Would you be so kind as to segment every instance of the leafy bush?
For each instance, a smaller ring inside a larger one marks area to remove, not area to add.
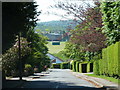
[[[110,45],[116,42],[120,41],[120,31],[119,33],[120,27],[120,16],[119,12],[120,8],[119,5],[120,7],[120,1],[118,0],[119,1],[111,2],[102,2],[101,6],[101,10],[103,15],[102,18],[104,27],[103,25],[103,33],[105,33],[107,37],[107,44]]]
[[[95,60],[97,61],[94,61],[94,65],[93,72],[97,75],[99,75],[99,60]]]
[[[70,69],[70,62],[64,62],[60,64],[60,68],[63,69]]]
[[[25,64],[24,73],[25,76],[32,75],[34,72],[32,66],[29,64]]]
[[[78,72],[83,73],[92,72],[93,70],[93,62],[84,61],[84,62],[79,61],[76,60],[72,61],[72,63],[70,65],[71,70],[75,71],[73,72]]]
[[[73,60],[72,65],[72,71],[75,72],[76,72],[76,60]]]
[[[87,63],[81,63],[81,69],[82,73],[87,73]]]
[[[53,63],[51,67],[52,68],[59,68],[60,70],[60,67],[61,63]]]
[[[88,63],[87,66],[87,72],[90,72],[90,63]]]
[[[80,70],[79,65],[80,61],[77,61],[76,64],[76,72],[79,72],[79,68]]]

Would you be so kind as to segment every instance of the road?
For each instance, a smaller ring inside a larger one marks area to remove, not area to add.
[[[84,88],[84,89],[89,90],[97,89],[97,90],[99,89],[94,86],[94,85],[87,81],[81,79],[73,75],[72,74],[69,69],[50,69],[51,72],[50,72],[46,74],[43,75],[45,76],[39,76],[42,74],[38,73],[37,72],[36,76],[32,76],[35,78],[29,79],[27,81],[21,88],[54,88],[56,90],[56,89],[65,88],[79,88],[80,90]],[[99,90],[101,90],[100,88]]]

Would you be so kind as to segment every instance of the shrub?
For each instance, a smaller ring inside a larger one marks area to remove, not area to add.
[[[90,65],[90,72],[93,72],[93,62],[91,62]]]
[[[94,74],[99,75],[99,60],[95,60],[97,61],[94,61],[94,66],[93,70]]]
[[[70,69],[70,62],[64,62],[60,64],[60,68],[63,69]]]
[[[79,63],[81,62],[77,61],[76,62],[76,72],[79,72]]]
[[[107,44],[110,45],[119,41],[120,41],[120,31],[119,33],[120,27],[120,16],[119,12],[120,8],[119,5],[120,7],[120,1],[118,0],[114,1],[116,2],[102,2],[101,5],[101,11],[103,15],[102,14],[103,25],[103,29],[102,30],[105,35],[106,35],[107,39]]]
[[[16,77],[20,76],[19,75],[19,71],[17,70],[11,70],[11,76]]]
[[[80,62],[79,65],[79,72],[82,73],[82,66]]]
[[[76,60],[73,60],[72,65],[72,71],[75,72],[76,72]]]
[[[82,63],[81,65],[82,73],[87,73],[87,63]]]
[[[98,74],[103,75],[115,77],[120,77],[119,69],[120,65],[120,60],[119,62],[120,58],[120,42],[117,42],[117,43],[110,46],[102,50],[102,59],[98,60],[97,59],[94,63],[94,73],[100,75]]]
[[[24,73],[25,76],[31,75],[35,72],[34,71],[31,65],[29,64],[25,64]]]
[[[70,67],[71,71],[73,67],[73,64],[72,66],[73,60],[71,60],[70,63]]]
[[[56,63],[52,64],[52,67],[50,68],[56,68],[60,69],[60,64],[62,63]]]
[[[78,70],[78,72],[82,73],[93,72],[93,61],[92,62],[84,61],[84,62],[78,62],[76,63],[76,70]],[[79,68],[77,69],[77,67]],[[79,64],[77,65],[77,64]],[[80,65],[78,66],[78,65]]]
[[[39,71],[40,73],[39,68],[35,67],[34,69],[34,73],[39,73]]]
[[[90,72],[90,63],[87,63],[87,72]]]

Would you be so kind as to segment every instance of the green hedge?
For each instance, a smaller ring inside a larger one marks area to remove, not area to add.
[[[120,12],[119,14],[120,10],[119,12],[120,8],[120,1],[118,0],[114,1],[116,2],[109,2],[103,1],[101,4],[102,19],[103,23],[101,24],[103,24],[102,31],[106,36],[107,40],[107,44],[110,45],[116,42],[120,41],[120,31],[119,33],[120,27]]]
[[[117,43],[110,46],[102,50],[102,59],[100,60],[96,60],[94,63],[94,73],[96,74],[109,76],[116,77],[120,77],[119,69],[120,65],[120,42],[117,42]]]
[[[97,75],[101,74],[99,72],[99,60],[97,60],[95,61],[94,62],[93,72]]]
[[[87,64],[89,63],[82,63],[81,65],[81,69],[82,73],[87,73]]]
[[[75,68],[76,72],[77,72],[81,71],[78,69],[80,69],[79,66],[79,64],[82,62],[76,61],[76,70]]]
[[[70,69],[75,72],[85,73],[89,72],[93,72],[93,62],[87,62],[89,61],[82,62],[75,60],[73,60],[70,65]]]
[[[93,62],[88,62],[87,65],[87,72],[93,72]]]
[[[82,73],[82,65],[81,64],[83,63],[79,63],[79,72]]]
[[[93,62],[88,62],[84,61],[86,62],[79,63],[79,71],[80,73],[84,73],[93,72]]]
[[[71,63],[72,67],[72,71],[75,72],[76,72],[76,60],[73,60],[72,65]]]
[[[56,63],[52,64],[52,67],[50,68],[56,68],[60,69],[60,64],[62,63]]]
[[[70,62],[64,62],[60,64],[60,68],[63,69],[70,69]]]

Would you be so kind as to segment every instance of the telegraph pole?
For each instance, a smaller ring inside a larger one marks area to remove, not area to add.
[[[22,67],[21,54],[21,48],[20,39],[21,33],[19,33],[18,35],[18,39],[19,51],[18,49],[19,57],[19,79],[21,82],[22,78]]]

